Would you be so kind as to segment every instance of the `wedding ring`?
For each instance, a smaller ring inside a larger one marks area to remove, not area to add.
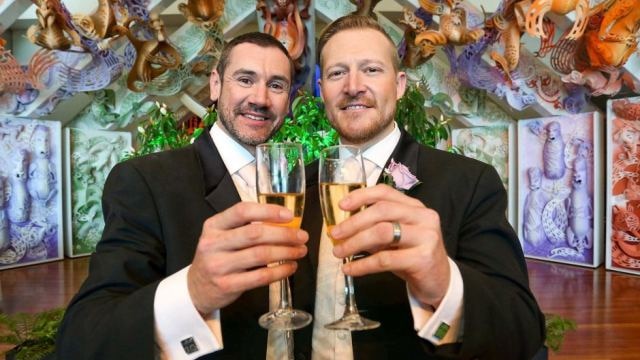
[[[394,221],[392,222],[391,222],[393,229],[393,237],[390,245],[393,246],[397,245],[400,241],[402,236],[401,227],[399,222]]]

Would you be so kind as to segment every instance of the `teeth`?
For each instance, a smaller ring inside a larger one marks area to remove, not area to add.
[[[261,121],[266,120],[266,117],[257,116],[249,114],[245,114],[245,117],[249,118],[253,120],[256,120]]]
[[[357,109],[366,109],[366,106],[362,105],[350,105],[345,108],[346,110]]]

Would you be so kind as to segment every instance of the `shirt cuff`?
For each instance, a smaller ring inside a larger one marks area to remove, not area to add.
[[[462,276],[456,263],[450,258],[448,258],[450,270],[450,280],[448,289],[439,307],[435,310],[430,306],[422,303],[413,296],[407,287],[408,295],[414,322],[414,327],[420,337],[431,342],[435,345],[439,345],[457,342],[463,336],[463,297],[464,293]]]
[[[217,351],[223,348],[219,309],[203,318],[193,304],[189,294],[187,282],[187,274],[190,266],[185,268],[161,281],[156,290],[154,301],[155,335],[160,352],[160,358],[186,360],[195,359],[203,355]]]

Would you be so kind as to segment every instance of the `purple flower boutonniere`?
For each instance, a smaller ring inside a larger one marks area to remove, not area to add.
[[[421,183],[413,173],[404,165],[391,159],[388,167],[383,170],[383,179],[384,183],[393,187],[401,191],[407,191],[413,188]]]

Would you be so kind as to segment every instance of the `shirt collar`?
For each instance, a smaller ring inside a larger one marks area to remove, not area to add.
[[[363,157],[373,162],[380,168],[384,168],[385,164],[395,148],[401,136],[401,133],[397,124],[394,121],[394,128],[392,132],[391,132],[381,140],[365,149],[363,153]]]
[[[255,159],[253,154],[252,154],[225,131],[221,127],[218,122],[215,122],[211,128],[210,134],[215,145],[229,173],[233,174],[246,165],[254,161]]]

